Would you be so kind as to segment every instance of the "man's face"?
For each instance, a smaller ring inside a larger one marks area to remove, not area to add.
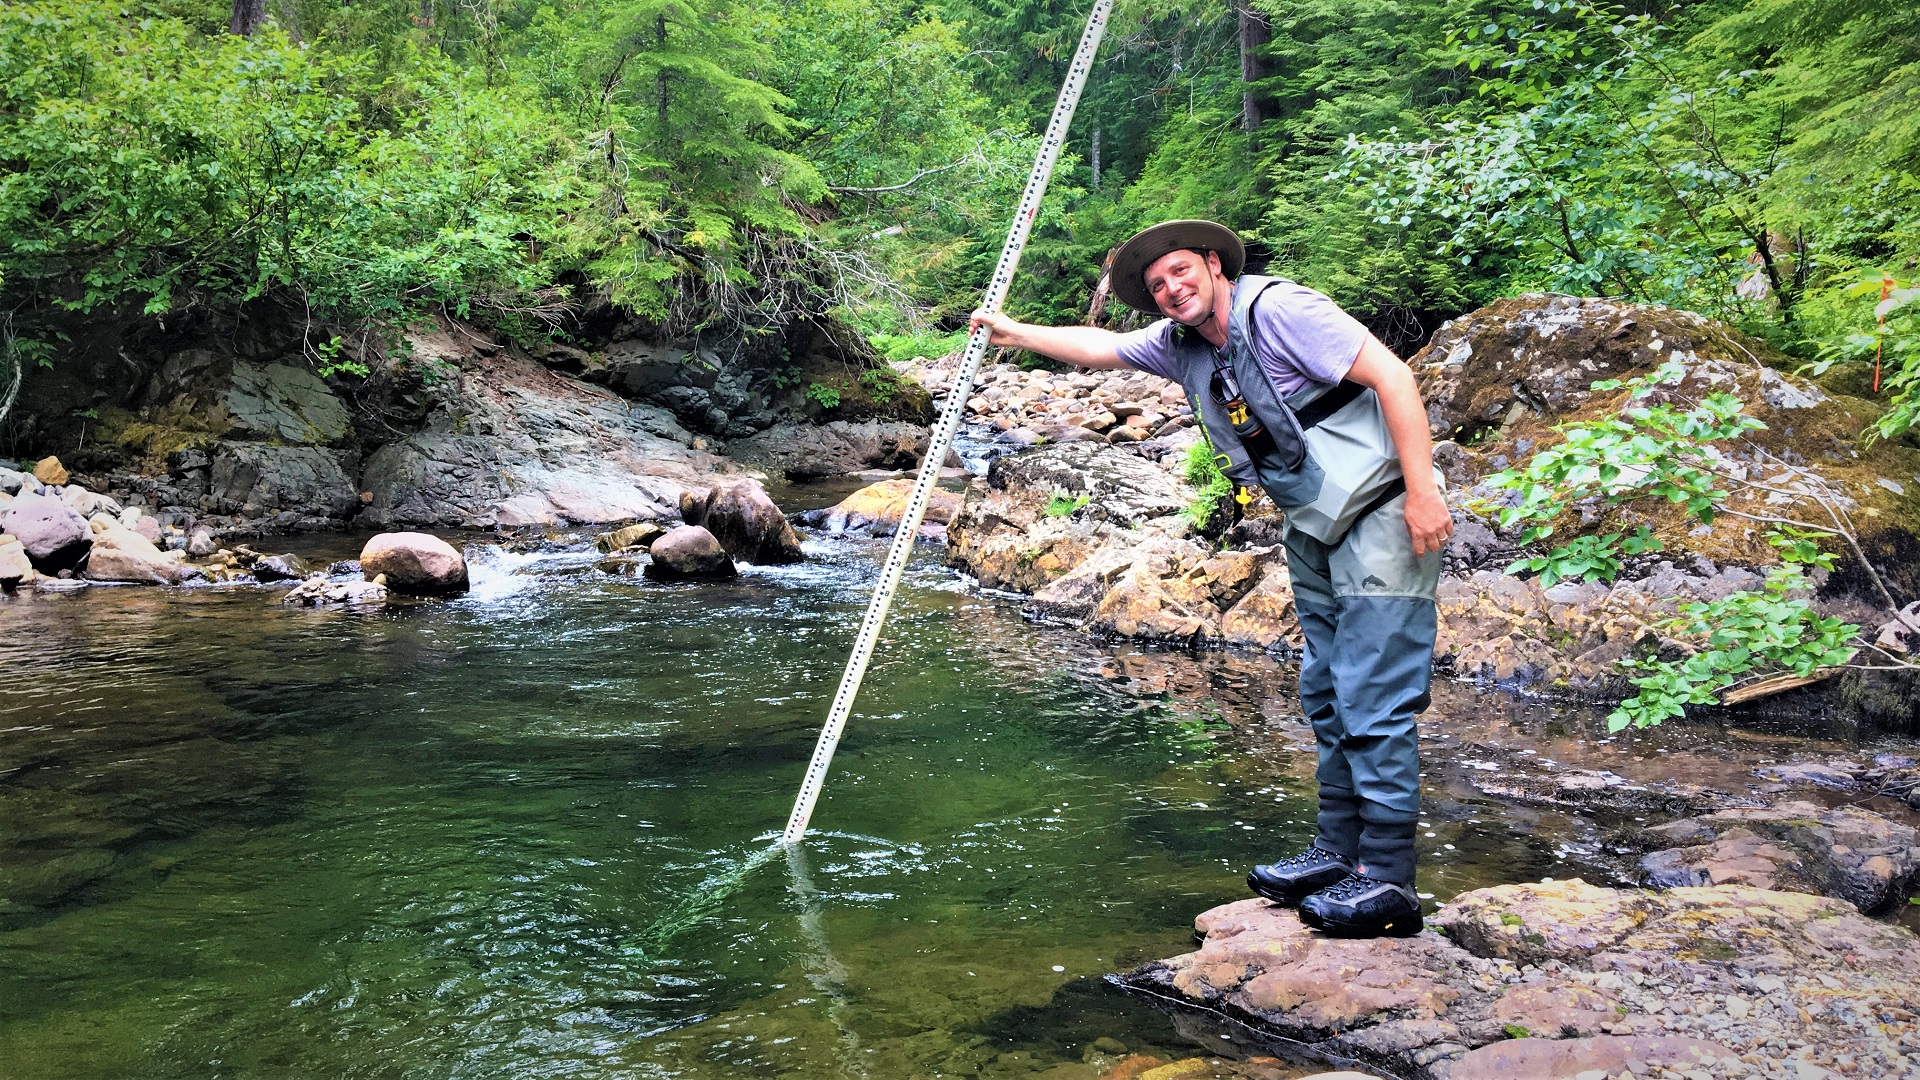
[[[1200,253],[1186,248],[1168,253],[1148,266],[1144,278],[1149,292],[1164,315],[1185,325],[1198,325],[1214,310],[1218,275],[1222,271],[1218,255],[1212,252]]]

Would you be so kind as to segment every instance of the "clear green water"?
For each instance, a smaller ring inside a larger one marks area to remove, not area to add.
[[[0,1073],[8,1077],[843,1077],[1096,1075],[1079,1064],[1100,1036],[1169,1058],[1195,1053],[1160,1015],[1104,986],[1099,976],[1187,948],[1195,913],[1241,896],[1244,867],[1310,839],[1310,761],[1284,664],[1100,646],[1077,633],[1027,625],[1015,606],[977,597],[929,561],[912,570],[828,783],[802,863],[761,859],[784,820],[872,582],[874,549],[826,544],[806,566],[751,570],[736,585],[660,587],[594,573],[590,555],[482,556],[470,598],[369,614],[283,608],[257,587],[170,592],[129,588],[0,598],[0,1025]],[[1562,872],[1595,846],[1595,829],[1565,816],[1493,808],[1433,754],[1422,886],[1444,899],[1463,887]],[[1530,718],[1456,690],[1435,720],[1480,738],[1532,726],[1542,747],[1617,753],[1590,741],[1594,718],[1552,711]]]
[[[1077,1060],[1100,1034],[1141,1046],[1177,1040],[1154,1015],[1099,985],[1096,976],[1184,948],[1193,913],[1241,894],[1234,867],[1300,832],[1296,801],[1216,788],[1219,752],[1200,710],[1133,693],[1099,670],[1107,656],[1073,635],[1033,628],[929,566],[915,571],[840,752],[801,868],[779,859],[737,874],[782,825],[870,585],[871,552],[843,546],[812,565],[752,572],[734,586],[656,587],[585,571],[586,556],[495,557],[478,569],[472,598],[373,615],[280,608],[267,590],[104,590],[13,598],[0,609],[0,668],[13,673],[0,714],[0,1054],[6,1076],[908,1076]],[[1222,828],[1223,813],[1265,828]]]

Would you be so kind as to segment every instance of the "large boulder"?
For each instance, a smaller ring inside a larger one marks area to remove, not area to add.
[[[714,580],[734,577],[737,571],[731,558],[711,532],[697,525],[683,525],[673,529],[654,541],[650,548],[651,561],[645,566],[644,575],[649,579],[661,581]]]
[[[1686,372],[1678,383],[1655,392],[1652,403],[1697,401],[1714,392],[1732,392],[1765,427],[1723,447],[1728,472],[1758,482],[1754,487],[1736,483],[1720,520],[1704,525],[1677,507],[1648,506],[1642,511],[1676,564],[1685,567],[1696,554],[1716,564],[1763,567],[1779,561],[1761,529],[1741,513],[1827,522],[1827,512],[1793,490],[1824,490],[1839,511],[1851,515],[1863,542],[1896,595],[1920,594],[1920,564],[1907,555],[1919,541],[1913,523],[1920,514],[1920,451],[1895,439],[1864,443],[1859,436],[1882,410],[1879,403],[1828,391],[1792,373],[1793,362],[1765,343],[1691,312],[1603,299],[1533,294],[1494,303],[1447,323],[1409,363],[1419,375],[1433,433],[1454,443],[1445,466],[1471,489],[1478,477],[1523,462],[1532,452],[1560,441],[1553,425],[1615,416],[1626,403],[1624,391],[1592,391],[1593,382],[1646,375],[1672,360]],[[1862,575],[1844,557],[1835,585],[1866,596]],[[1585,507],[1582,528],[1619,528]],[[1872,612],[1831,611],[1859,622]]]
[[[916,480],[894,479],[871,484],[853,493],[832,507],[805,513],[798,518],[803,524],[837,534],[848,533],[876,536],[887,536],[897,532],[902,521]],[[930,496],[922,525],[923,533],[944,535],[944,529],[963,503],[963,494],[936,487]]]
[[[0,518],[0,530],[18,539],[37,571],[49,575],[75,568],[86,555],[92,542],[86,519],[59,499],[43,494],[23,492],[14,499]]]
[[[469,586],[468,567],[462,554],[447,542],[433,535],[419,532],[380,533],[367,541],[358,559],[365,580],[372,581],[383,574],[388,588],[396,592],[420,596],[450,596],[466,592]]]
[[[177,585],[199,575],[197,569],[185,564],[185,552],[163,552],[142,535],[103,515],[92,520],[94,537],[84,576],[91,581],[142,584]]]
[[[756,480],[742,479],[715,486],[703,495],[689,491],[681,500],[682,515],[687,524],[702,526],[710,532],[730,555],[753,564],[786,564],[804,560],[798,538],[787,519]]]

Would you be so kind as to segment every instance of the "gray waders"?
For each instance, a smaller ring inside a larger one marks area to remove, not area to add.
[[[1416,717],[1429,705],[1431,666],[1437,623],[1434,596],[1441,565],[1440,553],[1415,556],[1404,516],[1404,492],[1357,521],[1337,544],[1330,545],[1292,527],[1283,533],[1297,614],[1305,640],[1298,695],[1317,740],[1320,844],[1356,861],[1357,870],[1373,878],[1407,884],[1413,883],[1419,796],[1419,769]]]
[[[1429,704],[1431,665],[1437,622],[1434,598],[1441,565],[1439,552],[1416,557],[1404,516],[1406,484],[1376,394],[1356,384],[1316,384],[1282,399],[1258,362],[1250,309],[1274,279],[1244,274],[1236,283],[1225,348],[1217,351],[1192,331],[1175,336],[1184,386],[1225,473],[1239,484],[1259,484],[1286,515],[1283,536],[1305,648],[1298,694],[1318,742],[1319,844],[1353,860],[1368,877],[1410,885],[1414,878],[1420,776],[1415,719]],[[1234,421],[1251,413],[1269,433],[1258,445],[1241,441]],[[1219,389],[1230,382],[1238,398],[1230,408]],[[1288,448],[1303,445],[1305,458],[1288,464]]]

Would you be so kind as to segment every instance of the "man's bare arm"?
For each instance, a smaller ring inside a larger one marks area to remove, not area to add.
[[[1120,335],[1102,328],[1087,326],[1050,327],[1019,322],[1001,313],[975,311],[971,318],[971,326],[987,325],[992,330],[988,341],[992,345],[1026,350],[1081,367],[1100,369],[1123,369],[1128,366],[1119,357],[1117,347]]]
[[[1346,378],[1374,389],[1380,401],[1387,426],[1402,464],[1407,490],[1405,515],[1416,555],[1440,551],[1453,530],[1450,513],[1432,475],[1432,447],[1427,414],[1411,369],[1390,350],[1369,333]]]

